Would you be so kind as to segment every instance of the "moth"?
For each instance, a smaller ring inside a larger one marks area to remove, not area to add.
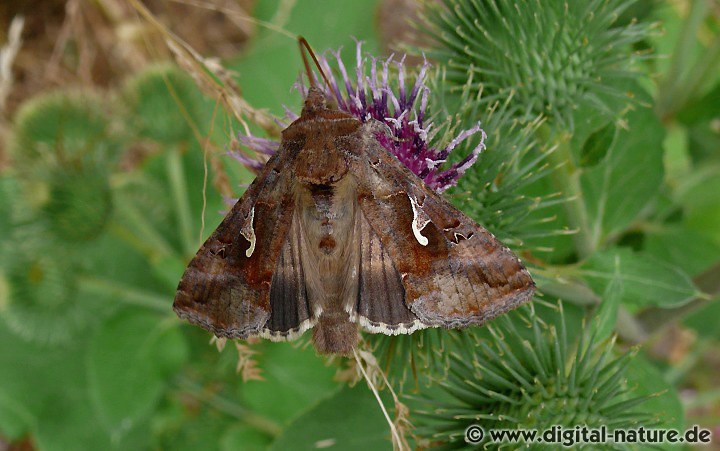
[[[292,340],[312,328],[314,346],[320,354],[349,354],[358,343],[360,330],[391,335],[406,334],[428,327],[460,328],[483,324],[531,299],[536,285],[519,259],[489,232],[449,203],[378,143],[377,135],[391,133],[384,124],[371,120],[364,122],[331,106],[315,83],[304,53],[305,66],[311,82],[300,117],[282,131],[281,147],[268,161],[248,189],[192,259],[178,285],[173,307],[179,316],[214,333],[217,337],[242,338],[258,336],[274,340]],[[313,57],[322,74],[322,70],[306,42],[300,39]]]

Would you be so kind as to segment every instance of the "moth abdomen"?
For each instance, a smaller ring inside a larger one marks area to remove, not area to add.
[[[351,322],[348,313],[343,311],[336,312],[323,312],[313,330],[313,343],[317,351],[321,354],[336,354],[347,355],[351,354],[353,349],[359,341],[358,328],[357,324]]]

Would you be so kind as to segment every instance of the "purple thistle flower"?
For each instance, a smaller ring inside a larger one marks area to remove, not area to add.
[[[356,64],[352,80],[350,74],[340,58],[340,51],[332,52],[332,56],[335,61],[341,77],[340,84],[335,77],[326,56],[319,57],[320,65],[329,78],[330,86],[320,86],[329,99],[334,99],[340,110],[347,112],[364,122],[375,120],[382,122],[390,128],[392,136],[380,133],[376,137],[379,143],[395,156],[430,187],[441,192],[456,184],[460,177],[476,160],[485,147],[484,143],[486,136],[479,123],[470,129],[463,131],[442,149],[431,147],[429,143],[429,132],[432,126],[431,122],[425,122],[428,102],[429,89],[424,81],[430,64],[425,61],[410,90],[406,89],[404,58],[394,62],[392,56],[384,62],[372,57],[362,57],[362,43],[358,42],[356,48]],[[230,155],[252,170],[257,171],[263,166],[266,155],[271,155],[280,147],[277,141],[246,135],[239,135],[240,143],[256,153],[257,157],[252,158],[238,151],[229,151]],[[466,158],[443,169],[443,165],[452,151],[463,141],[480,132],[480,141]],[[391,89],[389,83],[390,67],[393,63],[397,69],[397,91]],[[300,82],[293,86],[305,97],[308,88]],[[298,117],[286,108],[286,120],[292,121]],[[370,59],[370,75],[366,77],[364,68]]]

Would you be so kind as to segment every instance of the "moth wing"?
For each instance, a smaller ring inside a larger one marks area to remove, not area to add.
[[[358,192],[360,209],[390,257],[401,278],[405,293],[405,303],[420,322],[427,326],[461,327],[481,324],[529,300],[533,295],[535,286],[531,276],[516,256],[489,232],[447,202],[373,139],[366,139],[365,158],[357,159],[355,163],[358,179]]]
[[[292,152],[281,150],[269,160],[261,172],[217,228],[206,241],[189,264],[179,283],[173,307],[178,316],[204,328],[218,336],[232,338],[243,338],[260,333],[270,315],[271,308],[269,294],[276,261],[280,252],[293,215],[293,200],[292,187],[294,171],[279,171],[287,165],[286,156]]]
[[[356,251],[359,256],[359,268],[357,275],[358,294],[356,303],[350,312],[351,319],[359,324],[368,332],[392,335],[412,332],[424,326],[411,311],[405,301],[405,291],[401,277],[397,270],[391,257],[365,216],[360,211],[356,218]]]
[[[309,303],[304,270],[302,263],[302,240],[301,227],[298,215],[294,213],[291,225],[277,261],[270,289],[270,315],[261,333],[263,337],[274,341],[291,340],[297,337],[315,324],[316,320],[311,313],[312,311]]]

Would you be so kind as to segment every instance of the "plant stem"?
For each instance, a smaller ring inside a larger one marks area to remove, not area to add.
[[[191,210],[181,152],[180,148],[177,147],[168,152],[167,163],[167,170],[177,217],[180,228],[180,233],[183,245],[183,252],[187,255],[193,255],[198,244],[193,237],[193,224]]]
[[[164,313],[170,312],[171,306],[171,297],[167,297],[151,292],[141,290],[124,284],[109,280],[94,277],[82,276],[77,279],[80,288],[92,293],[115,296],[124,303],[134,305],[145,307]]]
[[[573,240],[578,257],[582,259],[589,257],[596,249],[596,241],[591,233],[585,200],[581,186],[580,179],[581,170],[576,166],[571,152],[570,143],[571,134],[562,132],[550,132],[546,125],[537,130],[542,135],[540,139],[546,142],[554,142],[557,148],[547,156],[550,163],[555,165],[555,169],[549,175],[556,188],[563,193],[567,200],[563,204],[570,228],[576,230]]]
[[[140,246],[143,252],[152,260],[160,256],[174,256],[176,253],[171,244],[158,232],[147,218],[140,213],[134,205],[122,196],[116,196],[115,204],[122,215],[130,224],[134,231],[129,233],[126,230],[121,224],[114,224],[114,228],[118,235],[135,247]]]
[[[685,85],[687,89],[686,98],[690,99],[696,95],[700,89],[704,87],[707,81],[708,77],[713,77],[717,74],[716,70],[720,60],[720,33],[716,34],[707,51],[696,63],[687,77],[687,81]]]
[[[583,280],[577,277],[574,266],[570,265],[565,267],[549,266],[542,268],[533,268],[533,275],[536,280],[541,291],[546,294],[568,301],[577,305],[592,306],[599,304],[601,300],[599,296],[592,291]]]

